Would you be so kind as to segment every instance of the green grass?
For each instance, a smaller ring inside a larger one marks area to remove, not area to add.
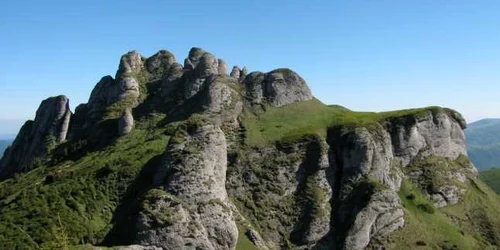
[[[403,207],[405,208],[405,227],[402,229],[390,235],[387,245],[388,249],[482,249],[483,245],[478,242],[472,235],[465,232],[457,225],[447,217],[447,215],[439,210],[435,210],[431,213],[421,207],[432,207],[428,199],[423,196],[419,189],[405,179],[399,192]]]
[[[238,241],[236,246],[236,250],[259,250],[250,240],[247,236],[246,233],[247,229],[243,226],[242,225],[238,225]]]
[[[500,214],[500,197],[486,185],[480,181],[471,179],[471,185],[467,191],[464,199],[456,205],[443,208],[442,211],[457,222],[465,232],[473,236],[480,244],[484,245],[481,249],[498,249],[491,246],[492,245],[497,247],[500,246],[500,219],[498,215]]]
[[[99,244],[113,227],[112,219],[117,207],[127,199],[137,197],[143,183],[136,183],[139,173],[148,162],[164,152],[168,139],[162,128],[157,128],[155,123],[151,128],[138,121],[136,128],[132,133],[119,139],[111,145],[99,151],[89,153],[75,161],[66,160],[51,167],[42,166],[28,173],[17,175],[12,178],[0,183],[0,241],[0,249],[38,249],[50,246],[57,241],[60,230],[58,226],[58,217],[61,221],[61,226],[68,235],[69,243],[74,245],[83,244]]]
[[[247,110],[242,117],[243,125],[247,131],[247,136],[246,143],[251,146],[262,146],[282,140],[293,140],[301,137],[307,134],[318,134],[325,137],[329,127],[340,125],[348,129],[352,129],[360,127],[370,127],[384,120],[391,119],[403,119],[402,122],[409,117],[420,117],[425,115],[429,112],[435,113],[448,110],[438,107],[430,107],[419,109],[410,109],[388,112],[354,112],[346,109],[340,106],[323,104],[317,99],[295,103],[281,107],[277,107],[265,106],[265,112],[259,111],[251,112]]]
[[[492,170],[481,171],[480,174],[480,179],[494,190],[495,192],[500,193],[500,169],[490,169]]]

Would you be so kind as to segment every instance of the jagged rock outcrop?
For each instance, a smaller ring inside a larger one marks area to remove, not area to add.
[[[232,212],[228,204],[228,198],[225,186],[227,163],[226,140],[223,132],[216,126],[199,121],[188,122],[186,129],[179,130],[171,140],[167,149],[164,162],[160,167],[155,177],[156,182],[161,183],[163,188],[147,197],[138,221],[138,233],[137,242],[142,245],[149,245],[161,247],[165,249],[235,249],[238,233]],[[157,217],[163,215],[166,221],[159,222]]]
[[[340,227],[336,230],[346,233],[340,238],[345,238],[343,249],[363,249],[372,240],[404,226],[404,216],[397,193],[399,189],[403,178],[409,178],[416,181],[426,182],[425,169],[438,168],[432,165],[427,168],[415,167],[415,163],[431,156],[454,160],[466,154],[465,145],[465,140],[462,129],[461,120],[446,110],[435,111],[430,110],[418,115],[411,115],[395,118],[375,124],[367,128],[358,128],[347,133],[342,128],[332,129],[329,138],[329,143],[336,146],[333,157],[336,165],[336,186],[338,190],[337,201],[338,207],[336,211],[338,224],[353,225],[348,229]],[[435,201],[435,205],[444,206],[457,203],[465,193],[465,188],[452,182],[441,182],[447,184],[435,186],[433,191],[426,186],[422,188],[427,191],[430,199]],[[475,168],[471,165],[467,165],[459,170],[453,168],[441,169],[440,174],[443,178],[458,180],[465,184],[466,180],[465,173],[475,174]],[[362,200],[370,200],[362,209],[359,205],[348,205],[356,202],[359,189],[372,189],[372,194]]]
[[[218,61],[215,56],[199,48],[193,48],[190,50],[189,57],[185,61],[184,69],[190,70],[187,81],[184,86],[184,96],[186,100],[192,97],[202,89],[207,80],[219,74],[219,70]]]
[[[113,147],[113,143],[123,143],[147,133],[147,140],[156,140],[161,149],[154,153],[127,194],[139,186],[134,204],[124,208],[116,218],[125,217],[134,222],[131,234],[136,237],[120,245],[136,243],[123,249],[235,249],[239,233],[262,249],[362,249],[405,226],[405,213],[398,192],[403,184],[411,181],[437,208],[458,203],[464,198],[470,180],[478,175],[473,165],[467,160],[464,135],[465,121],[458,113],[447,109],[433,108],[412,112],[362,117],[363,122],[352,124],[335,120],[331,126],[313,129],[298,127],[286,133],[278,140],[250,146],[248,139],[257,133],[289,125],[261,121],[259,115],[270,109],[313,99],[311,91],[303,78],[290,69],[277,69],[267,73],[253,72],[234,66],[228,77],[226,63],[200,48],[192,48],[182,66],[170,52],[163,50],[146,59],[133,50],[122,57],[115,77],[104,76],[94,88],[87,104],[79,105],[72,116],[65,96],[46,99],[38,109],[36,119],[25,124],[11,147],[0,162],[0,179],[17,172],[29,170],[38,158],[51,157],[49,152],[65,140],[69,128],[69,138],[79,138],[75,147],[83,155],[96,148]],[[98,178],[104,178],[123,166],[112,162],[97,171]],[[346,120],[356,112],[343,109],[332,115]],[[92,143],[104,137],[110,143],[93,147]],[[140,131],[119,141],[115,138],[132,133],[134,126]],[[72,149],[64,143],[62,153]]]
[[[239,67],[237,66],[233,66],[232,70],[230,74],[230,77],[232,77],[239,80],[240,78],[240,73],[241,71]]]
[[[5,153],[0,162],[0,179],[6,178],[15,173],[24,172],[30,170],[37,159],[47,156],[55,147],[65,141],[69,126],[71,116],[71,112],[69,108],[69,100],[66,96],[60,95],[60,96],[48,98],[41,103],[36,113],[35,121],[28,121],[24,124],[12,145]]]
[[[144,62],[142,57],[138,52],[134,51],[131,51],[121,57],[118,71],[117,72],[117,76],[121,74],[135,74],[140,72],[144,67]]]

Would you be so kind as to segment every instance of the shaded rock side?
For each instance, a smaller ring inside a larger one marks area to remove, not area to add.
[[[331,243],[321,241],[329,235],[331,210],[330,201],[332,194],[332,188],[329,180],[331,176],[328,153],[330,149],[322,137],[313,137],[285,145],[270,146],[260,149],[248,149],[235,159],[230,155],[230,161],[227,186],[231,196],[242,215],[258,229],[261,237],[255,244],[264,244],[270,249],[287,249],[288,241],[301,248],[313,248],[330,247]],[[249,239],[252,234],[248,229]]]
[[[0,162],[0,178],[5,178],[15,173],[24,172],[31,169],[37,158],[42,158],[46,156],[58,145],[65,141],[68,130],[71,117],[71,112],[69,108],[69,99],[63,95],[43,100],[36,113],[35,121],[27,121],[22,127],[12,145],[5,153]]]
[[[192,48],[189,54],[189,56],[185,61],[184,69],[190,70],[187,76],[186,81],[184,85],[184,98],[188,99],[192,97],[200,91],[203,87],[207,80],[219,74],[219,70],[218,61],[216,57],[210,53],[198,48]]]
[[[187,122],[186,127],[177,131],[176,135],[171,139],[164,157],[164,163],[159,166],[155,179],[156,183],[161,184],[162,189],[152,190],[145,200],[138,221],[137,244],[156,246],[166,249],[235,249],[238,236],[238,232],[229,203],[225,187],[227,163],[226,139],[223,132],[217,127],[206,122],[192,120]],[[158,221],[159,217],[163,221]]]
[[[234,78],[238,80],[240,79],[240,73],[241,71],[239,67],[237,66],[233,66],[232,71],[231,69],[230,77]]]

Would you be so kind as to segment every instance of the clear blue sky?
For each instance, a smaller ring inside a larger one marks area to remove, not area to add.
[[[202,47],[231,64],[245,65],[251,70],[267,71],[279,67],[290,67],[306,79],[316,97],[328,104],[340,104],[354,110],[379,111],[435,105],[450,107],[458,110],[470,121],[488,117],[500,117],[500,0],[442,0],[410,0],[276,1],[101,1],[28,1],[18,0],[0,2],[0,120],[21,120],[33,118],[40,101],[46,97],[61,94],[69,96],[73,110],[77,104],[86,102],[95,83],[104,75],[114,75],[121,55],[133,49],[148,57],[160,49],[171,50],[182,63],[192,45]]]

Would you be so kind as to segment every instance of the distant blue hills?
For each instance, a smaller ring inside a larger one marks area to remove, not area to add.
[[[0,140],[0,158],[2,157],[5,150],[8,146],[12,144],[13,139],[2,139],[4,140]]]
[[[467,148],[469,156],[476,167],[480,170],[487,170],[493,168],[500,168],[500,119],[484,119],[469,124],[465,132],[467,139]]]

